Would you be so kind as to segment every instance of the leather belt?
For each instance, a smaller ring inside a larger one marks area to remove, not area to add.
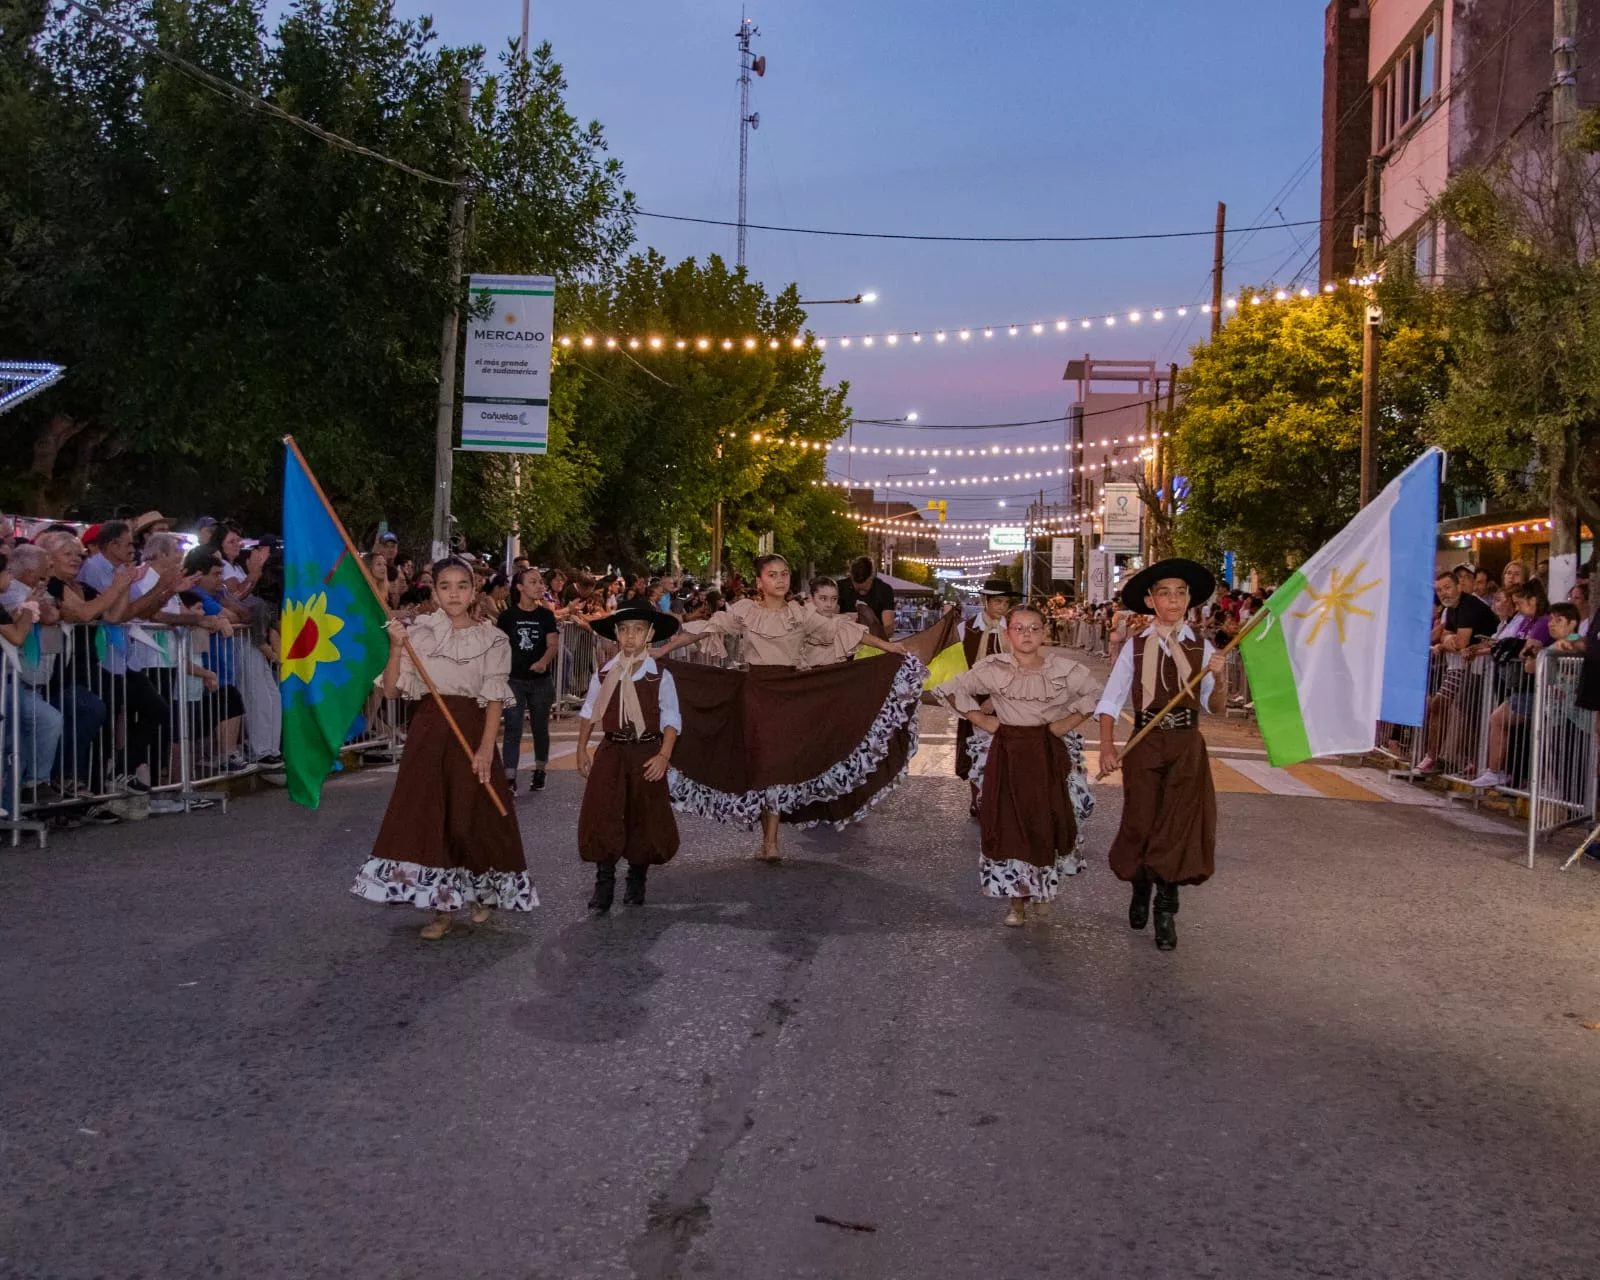
[[[638,743],[645,744],[663,741],[661,734],[657,733],[636,737],[629,735],[606,733],[605,741],[625,744]]]
[[[1197,729],[1199,723],[1198,712],[1191,708],[1180,708],[1160,717],[1155,726],[1155,732],[1168,731],[1191,730]],[[1156,719],[1155,713],[1150,711],[1142,711],[1135,714],[1135,730],[1144,728],[1151,720]]]

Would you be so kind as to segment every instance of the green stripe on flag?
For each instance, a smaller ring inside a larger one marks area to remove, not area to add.
[[[1239,647],[1245,663],[1255,712],[1271,765],[1280,768],[1312,757],[1290,658],[1280,614],[1299,597],[1306,584],[1303,574],[1295,573],[1267,602],[1269,617],[1252,626]]]

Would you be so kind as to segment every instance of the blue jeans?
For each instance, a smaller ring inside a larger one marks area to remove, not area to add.
[[[24,787],[49,780],[55,760],[63,728],[62,713],[41,697],[32,687],[19,683],[17,690],[17,754],[21,759],[14,761],[8,751],[4,772],[4,789],[7,796],[12,792],[14,769]],[[11,735],[7,732],[6,744],[9,748]],[[3,710],[11,711],[8,704]]]
[[[508,682],[515,700],[506,705],[503,714],[504,739],[503,746],[503,766],[508,776],[514,777],[518,765],[524,720],[524,707],[531,718],[536,769],[543,769],[549,761],[549,715],[555,700],[555,681],[553,674],[529,679],[512,679]]]

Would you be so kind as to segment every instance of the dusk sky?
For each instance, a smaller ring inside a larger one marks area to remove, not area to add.
[[[749,267],[772,290],[798,280],[804,298],[835,298],[875,289],[878,303],[813,310],[813,331],[828,335],[1075,319],[1068,333],[898,348],[828,350],[829,377],[849,380],[856,415],[888,418],[916,410],[923,422],[971,424],[1053,417],[1066,411],[1065,361],[1079,355],[1180,361],[1206,324],[1195,308],[1188,321],[1080,330],[1077,317],[1200,303],[1208,297],[1215,201],[1226,200],[1234,227],[1317,216],[1323,7],[1321,0],[1231,0],[1226,5],[1157,0],[1101,5],[1065,0],[980,4],[787,0],[751,8],[768,74],[754,83],[749,220],[819,228],[963,235],[1066,235],[1203,230],[1195,239],[1087,245],[909,244],[750,232]],[[570,80],[569,104],[582,119],[599,119],[643,210],[713,218],[735,217],[738,166],[737,5],[686,0],[550,5],[534,1],[532,41],[550,40]],[[1294,277],[1315,287],[1315,226],[1229,238],[1228,286]],[[399,14],[433,13],[444,40],[484,43],[496,56],[520,26],[520,0],[397,0]],[[734,255],[734,230],[639,219],[637,239],[669,256]],[[954,443],[969,436],[857,427],[857,443]],[[1059,440],[1059,426],[982,434],[981,442]],[[998,492],[953,502],[950,516],[991,514]]]

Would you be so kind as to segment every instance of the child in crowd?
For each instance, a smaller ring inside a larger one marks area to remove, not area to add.
[[[596,865],[595,889],[588,905],[596,914],[605,915],[613,903],[617,861],[628,860],[624,905],[643,906],[649,867],[669,862],[679,847],[679,835],[668,789],[667,772],[682,723],[673,676],[650,655],[650,646],[677,633],[680,624],[671,614],[640,602],[592,622],[594,633],[619,644],[621,652],[592,676],[581,712],[575,762],[586,783],[578,824],[579,857]],[[597,723],[603,737],[599,750],[591,752],[589,742]]]
[[[839,625],[839,629],[826,639],[808,635],[802,654],[801,667],[806,668],[820,667],[849,660],[869,633],[867,627],[844,620]],[[810,582],[810,604],[817,613],[829,617],[837,617],[839,613],[839,590],[836,582],[832,578],[820,577]]]

